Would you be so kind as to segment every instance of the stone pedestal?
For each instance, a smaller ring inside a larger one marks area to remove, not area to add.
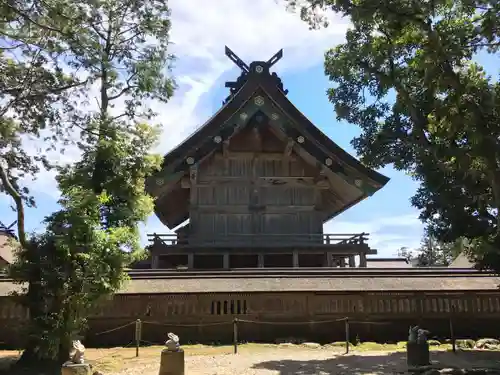
[[[161,353],[161,359],[160,366],[159,375],[184,375],[185,371],[184,351],[181,349],[177,351],[169,351],[165,349]]]
[[[62,367],[61,371],[61,375],[92,375],[90,364],[77,364],[70,363],[66,364],[63,364]]]
[[[410,367],[415,367],[426,366],[430,364],[430,360],[429,343],[423,343],[407,342],[407,365]]]

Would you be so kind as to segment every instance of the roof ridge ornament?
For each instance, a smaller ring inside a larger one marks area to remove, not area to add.
[[[231,81],[225,82],[225,87],[230,88],[230,95],[223,101],[223,105],[234,95],[237,93],[250,77],[257,75],[261,76],[266,75],[270,80],[275,82],[276,86],[287,96],[288,90],[284,90],[282,81],[275,72],[270,73],[270,68],[276,64],[283,56],[283,49],[281,49],[266,61],[254,61],[249,65],[246,63],[227,46],[225,46],[225,54],[234,64],[240,68],[241,72],[240,76],[238,77],[236,81]]]

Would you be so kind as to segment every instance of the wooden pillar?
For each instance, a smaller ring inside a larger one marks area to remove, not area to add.
[[[343,268],[345,268],[346,264],[345,259],[345,257],[340,257],[342,258],[339,258],[340,267]]]
[[[230,268],[229,259],[229,252],[228,254],[227,252],[223,254],[223,267],[224,269],[228,269]]]
[[[299,255],[297,250],[293,251],[293,266],[294,268],[298,268],[299,266],[299,258],[298,254]]]
[[[154,269],[158,269],[159,267],[159,256],[157,255],[152,255],[152,259],[151,268]]]
[[[359,254],[360,260],[359,267],[362,268],[366,268],[367,266],[367,264],[366,253],[361,253]]]
[[[260,253],[258,255],[258,267],[260,268],[264,268],[264,254]]]
[[[327,267],[333,267],[333,257],[331,252],[327,252],[326,255],[326,261]]]
[[[188,263],[187,265],[188,269],[193,269],[194,267],[194,254],[192,253],[188,253]]]
[[[355,257],[354,255],[350,255],[348,258],[349,263],[349,267],[352,268],[356,267],[355,266]]]

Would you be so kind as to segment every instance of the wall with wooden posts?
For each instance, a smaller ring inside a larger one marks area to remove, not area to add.
[[[233,241],[243,241],[242,236],[254,234],[322,234],[322,216],[318,210],[321,205],[321,191],[322,187],[316,183],[319,172],[306,164],[292,153],[292,149],[276,140],[269,134],[263,135],[255,129],[250,129],[241,134],[228,145],[224,146],[224,151],[217,153],[199,166],[192,166],[190,176],[190,228],[192,243],[197,240],[204,242],[208,240],[218,241],[224,237],[226,241],[233,236]],[[322,237],[318,236],[311,240],[321,241]],[[267,242],[270,238],[260,239]]]
[[[457,337],[500,336],[500,292],[442,293],[364,293],[348,294],[316,293],[285,293],[220,294],[148,295],[117,295],[112,300],[103,302],[89,318],[90,328],[85,341],[90,345],[125,345],[133,339],[133,322],[137,319],[144,321],[143,339],[150,342],[162,343],[170,331],[178,333],[183,342],[230,342],[232,338],[233,319],[240,319],[239,337],[244,341],[274,341],[291,337],[324,342],[341,341],[344,336],[344,322],[340,319],[348,317],[352,325],[351,334],[359,336],[361,340],[395,341],[405,340],[409,325],[418,324],[430,330],[438,337],[450,337],[449,326],[452,320]],[[5,297],[0,300],[0,345],[18,346],[24,337],[21,330],[28,318],[26,311],[9,298]],[[128,323],[132,323],[125,328],[104,334],[99,333]]]

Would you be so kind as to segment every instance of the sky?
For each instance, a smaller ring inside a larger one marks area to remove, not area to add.
[[[273,68],[283,80],[285,88],[289,90],[288,98],[317,126],[333,140],[348,152],[355,155],[349,141],[360,132],[354,125],[336,121],[332,104],[327,100],[326,91],[330,84],[324,74],[323,63],[324,51],[342,42],[350,22],[330,13],[330,26],[325,29],[311,31],[298,15],[286,11],[279,0],[170,0],[172,15],[172,52],[177,56],[173,73],[179,86],[172,100],[166,104],[153,103],[152,108],[160,114],[155,121],[163,126],[163,133],[159,145],[155,151],[165,153],[178,144],[217,111],[228,92],[223,82],[236,79],[240,72],[224,55],[224,45],[228,46],[247,63],[256,60],[266,60],[280,49],[284,49],[284,56]],[[398,248],[405,247],[412,249],[418,248],[423,232],[423,225],[418,219],[418,211],[411,206],[409,200],[416,190],[417,184],[402,172],[387,167],[379,171],[392,179],[385,187],[374,195],[326,223],[324,233],[369,233],[369,245],[378,251],[378,256],[387,257],[396,256]],[[58,190],[52,173],[43,172],[30,187],[37,203],[37,209],[28,209],[26,219],[28,231],[41,230],[43,218],[57,209]],[[166,229],[153,214],[141,228],[141,234],[145,243],[147,233],[168,233]],[[15,213],[9,208],[12,202],[6,195],[0,195],[0,220],[7,225],[15,220]],[[57,154],[52,157],[62,162],[71,162],[77,155],[70,152],[64,155]],[[480,56],[481,63],[493,70],[496,62],[485,56]]]

